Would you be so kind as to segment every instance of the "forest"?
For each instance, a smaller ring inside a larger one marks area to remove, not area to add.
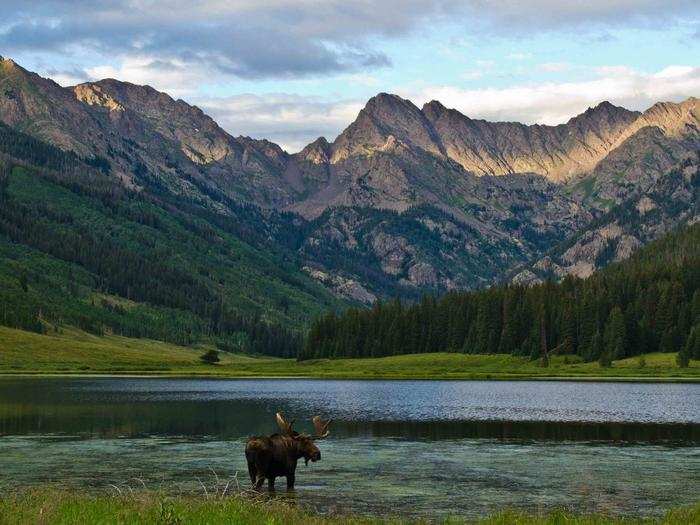
[[[398,300],[379,302],[371,309],[351,308],[342,313],[330,312],[317,319],[311,328],[299,359],[370,357],[439,352],[459,352],[473,354],[506,354],[526,356],[547,366],[549,358],[554,354],[575,356],[586,361],[598,361],[606,367],[614,360],[652,352],[679,352],[678,365],[687,366],[688,360],[700,358],[700,223],[668,235],[642,249],[627,261],[615,263],[585,279],[568,276],[560,282],[549,281],[535,286],[504,285],[473,292],[450,293],[438,299],[427,295],[416,304],[404,304]]]
[[[37,332],[57,331],[61,325],[77,327],[94,334],[110,333],[132,337],[146,337],[185,345],[203,341],[215,343],[220,350],[249,352],[295,358],[302,342],[301,327],[310,317],[335,302],[328,292],[299,272],[292,271],[292,263],[266,246],[263,236],[241,230],[237,220],[222,221],[204,207],[184,203],[147,185],[141,193],[124,187],[108,174],[109,163],[100,158],[83,159],[0,124],[0,324]],[[255,213],[243,205],[233,210],[240,214]]]
[[[185,345],[208,339],[222,350],[250,352],[309,360],[314,358],[369,357],[440,352],[520,355],[546,363],[552,354],[569,355],[608,366],[613,360],[651,352],[679,352],[679,364],[700,356],[700,224],[675,232],[637,252],[629,261],[613,264],[584,280],[571,277],[534,286],[502,285],[478,291],[430,295],[409,302],[398,299],[377,302],[371,309],[348,308],[295,268],[294,249],[298,247],[298,229],[282,215],[263,220],[254,207],[224,202],[234,217],[224,217],[190,200],[165,192],[143,167],[140,181],[148,191],[137,192],[120,185],[108,173],[110,163],[100,157],[83,159],[0,124],[0,324],[43,333],[68,324],[96,334],[111,333],[133,337],[146,337]],[[303,330],[312,317],[316,317],[304,342]],[[259,233],[244,224],[261,223]],[[209,194],[211,199],[221,201],[224,196]]]

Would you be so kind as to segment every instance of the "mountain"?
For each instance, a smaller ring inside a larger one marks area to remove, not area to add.
[[[700,222],[700,151],[696,156],[687,158],[647,187],[640,187],[622,203],[589,224],[529,267],[517,273],[514,278],[515,282],[533,283],[552,278],[559,279],[569,274],[581,277],[587,277],[612,262],[617,262],[627,259],[635,250],[653,240],[663,236],[681,225],[690,225]]]
[[[679,352],[678,363],[687,367],[690,359],[700,359],[700,223],[675,230],[640,250],[624,262],[613,264],[584,280],[570,277],[559,283],[548,282],[532,286],[502,285],[479,291],[450,293],[438,299],[426,297],[418,303],[408,304],[393,300],[376,303],[372,309],[350,309],[339,315],[331,312],[314,321],[310,330],[300,359],[381,357],[404,354],[448,352],[526,356],[547,368],[553,355],[564,356],[565,362],[598,361],[602,367],[611,366],[612,361],[652,352]]]
[[[343,306],[325,288],[302,272],[290,249],[284,247],[296,243],[293,223],[269,214],[263,216],[257,208],[228,202],[225,216],[188,199],[153,188],[130,188],[101,164],[60,149],[0,123],[0,324],[43,332],[59,330],[62,325],[75,326],[96,334],[113,333],[134,337],[145,337],[186,344],[207,340],[227,350],[245,350],[289,357],[296,355],[300,341],[300,329],[323,310]]]
[[[641,114],[604,102],[558,126],[549,126],[475,120],[433,101],[420,108],[396,95],[382,93],[370,99],[354,121],[332,142],[322,137],[292,155],[269,141],[230,135],[198,108],[147,87],[109,79],[64,88],[4,58],[0,63],[0,120],[13,130],[69,153],[95,177],[102,176],[126,195],[147,198],[168,213],[184,211],[227,231],[262,254],[289,262],[283,273],[315,283],[344,301],[370,303],[379,297],[398,296],[417,299],[423,293],[489,286],[549,253],[562,252],[584,231],[633,197],[640,199],[660,185],[681,182],[665,175],[700,149],[698,99],[690,98],[680,104],[659,103]],[[627,251],[686,219],[674,212],[671,200],[651,197],[668,217],[663,228],[652,228]],[[272,303],[257,311],[286,324],[288,316]],[[591,265],[583,250],[576,263],[555,262],[563,268]],[[303,315],[290,323],[303,326]]]
[[[396,95],[381,94],[371,99],[352,124],[332,143],[320,139],[299,154],[299,172],[314,172],[314,192],[288,208],[314,220],[317,226],[303,248],[319,276],[333,269],[367,284],[392,276],[400,284],[415,288],[461,289],[488,285],[503,276],[503,268],[515,268],[535,254],[565,243],[592,221],[634,196],[641,197],[675,165],[694,156],[700,147],[698,99],[690,98],[681,104],[660,103],[640,114],[604,102],[559,126],[524,125],[473,120],[433,100],[421,109]],[[364,267],[370,266],[374,255],[373,277],[361,277],[361,269],[349,267],[359,256]],[[333,261],[319,250],[325,238],[339,261]],[[635,248],[664,231],[655,229],[633,244]],[[380,222],[377,212],[361,214],[360,209],[393,210],[400,214],[384,213]],[[666,230],[683,220],[673,212],[666,222]],[[660,208],[672,205],[662,198]],[[592,269],[595,261],[581,261]],[[690,203],[696,202],[692,190]]]
[[[424,106],[423,112],[434,127],[444,147],[445,154],[459,163],[467,170],[482,174],[498,175],[529,172],[540,174],[555,182],[565,180],[574,175],[588,171],[611,150],[613,145],[628,126],[638,117],[638,113],[604,102],[561,125],[555,126],[534,125],[528,126],[519,123],[499,122],[493,123],[482,120],[473,120],[452,109],[448,109],[435,100]]]
[[[608,155],[599,161],[590,172],[570,181],[569,186],[575,199],[600,209],[609,209],[614,205],[619,204],[636,191],[650,187],[662,176],[680,162],[700,149],[700,99],[691,97],[679,104],[669,103],[657,103],[639,116],[619,137]]]

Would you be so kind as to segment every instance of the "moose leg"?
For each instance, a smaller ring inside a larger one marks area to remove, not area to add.
[[[268,490],[270,491],[274,491],[275,489],[275,477],[269,477],[268,480]]]
[[[295,480],[295,474],[291,474],[286,475],[287,487],[288,490],[292,490],[294,488]]]
[[[249,476],[251,480],[251,483],[254,485],[256,481],[256,471],[254,463],[252,461],[248,461],[248,468]]]
[[[265,476],[261,473],[257,473],[256,478],[254,484],[254,488],[256,491],[260,491],[265,480]]]

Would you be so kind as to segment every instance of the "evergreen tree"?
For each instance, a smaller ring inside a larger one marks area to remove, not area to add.
[[[700,311],[700,225],[695,225],[643,248],[627,262],[611,265],[586,279],[568,278],[559,283],[549,282],[534,286],[509,285],[478,291],[448,294],[440,299],[425,296],[419,304],[379,303],[371,310],[352,309],[337,317],[319,319],[311,326],[303,355],[312,355],[314,350],[319,357],[355,357],[357,353],[347,341],[363,340],[361,355],[394,355],[398,353],[461,351],[467,353],[524,355],[547,363],[553,353],[578,355],[587,361],[599,360],[606,367],[616,360],[658,350],[674,352],[689,345],[695,352],[697,336],[691,336],[691,327],[700,324],[696,319]]]
[[[622,311],[619,306],[615,306],[611,311],[605,327],[604,338],[604,354],[611,359],[621,359],[627,356],[627,344],[626,325]]]

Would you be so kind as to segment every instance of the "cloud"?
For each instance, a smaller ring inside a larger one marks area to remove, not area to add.
[[[679,101],[691,96],[697,96],[700,92],[700,67],[673,65],[654,73],[643,73],[624,66],[597,68],[593,78],[577,82],[551,82],[524,84],[501,88],[463,89],[452,86],[428,86],[417,92],[400,93],[420,105],[434,99],[471,117],[497,121],[517,121],[526,123],[559,124],[604,100],[630,109],[643,110],[658,101]]]
[[[565,122],[572,117],[605,100],[629,109],[645,110],[656,102],[666,100],[679,101],[700,93],[700,68],[680,65],[673,65],[651,74],[643,73],[624,67],[599,68],[593,71],[594,78],[578,82],[547,82],[489,89],[461,89],[450,86],[434,86],[398,93],[420,106],[426,102],[435,99],[473,118],[481,118],[494,121],[513,121],[554,125]],[[321,98],[287,94],[252,95],[252,94],[221,98],[212,97],[194,101],[228,131],[234,135],[248,135],[258,138],[267,138],[278,143],[289,152],[298,151],[319,136],[324,136],[331,141],[355,119],[367,100],[349,100],[333,101]]]
[[[118,67],[112,66],[98,66],[87,68],[84,73],[92,80],[112,78],[141,85],[149,85],[174,97],[182,97],[195,94],[198,88],[205,80],[209,82],[218,78],[223,80],[224,75],[205,64],[199,64],[191,65],[177,59],[167,60],[159,60],[143,56],[135,56],[124,59]]]
[[[84,70],[79,68],[61,69],[50,67],[46,69],[46,74],[56,82],[64,86],[74,85],[88,81],[92,79],[88,73]]]
[[[572,68],[571,64],[564,62],[551,62],[547,63],[537,64],[537,69],[540,71],[549,73],[558,72],[563,72]]]
[[[513,32],[522,35],[535,34],[542,31],[575,29],[579,32],[600,32],[610,28],[668,28],[669,24],[685,22],[698,15],[700,8],[696,0],[669,0],[662,2],[655,0],[587,0],[583,2],[570,2],[558,0],[502,0],[498,2],[484,2],[475,0],[468,3],[474,14],[480,14],[473,22],[484,28],[500,33]]]
[[[527,60],[533,57],[530,53],[517,52],[514,52],[507,55],[506,58],[510,60]]]
[[[468,81],[477,80],[482,78],[486,75],[493,72],[496,65],[495,61],[487,60],[476,60],[474,68],[465,71],[459,76],[463,79]]]
[[[386,40],[405,37],[420,31],[433,31],[447,25],[458,26],[468,36],[510,37],[520,35],[535,35],[545,31],[603,32],[609,28],[630,27],[668,28],[672,24],[693,22],[700,12],[698,0],[589,0],[585,2],[563,2],[559,0],[504,0],[497,2],[446,0],[386,0],[379,2],[364,0],[235,0],[46,0],[31,2],[24,0],[3,0],[0,8],[0,38],[0,47],[7,53],[59,53],[102,58],[102,64],[144,57],[167,64],[185,64],[192,68],[204,64],[222,74],[245,78],[293,78],[339,72],[359,72],[390,65],[392,61],[382,48]]]
[[[365,102],[357,100],[328,101],[321,98],[287,94],[273,94],[261,95],[246,94],[228,97],[217,97],[197,99],[196,103],[232,135],[247,135],[256,138],[266,138],[277,143],[289,152],[298,151],[321,135],[333,140],[337,134],[354,120]]]

